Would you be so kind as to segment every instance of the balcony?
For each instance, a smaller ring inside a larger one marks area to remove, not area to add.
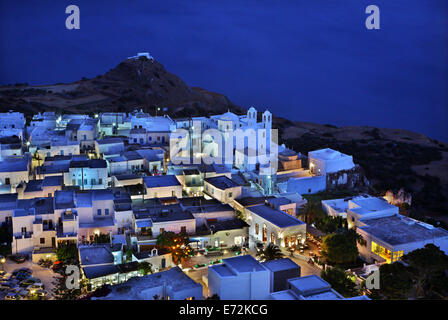
[[[152,232],[137,232],[132,235],[138,238],[136,239],[139,241],[147,241],[156,239],[158,237],[154,237],[152,234]]]
[[[33,233],[31,232],[23,232],[19,235],[14,235],[14,238],[18,240],[23,239],[27,239],[32,238]]]

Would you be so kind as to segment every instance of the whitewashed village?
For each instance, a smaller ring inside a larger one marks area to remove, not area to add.
[[[368,195],[368,180],[359,174],[356,157],[328,148],[303,154],[276,141],[270,111],[249,108],[246,114],[227,113],[204,117],[173,119],[160,108],[154,114],[137,107],[131,113],[59,114],[52,112],[37,113],[29,120],[17,109],[0,115],[0,224],[11,240],[2,244],[1,271],[1,297],[6,300],[29,299],[68,299],[203,300],[207,299],[236,300],[370,300],[366,280],[383,266],[397,262],[414,250],[434,248],[448,254],[448,231],[404,216],[390,198]],[[342,291],[331,284],[331,272],[341,272],[351,290]],[[318,222],[310,215],[310,200],[318,194],[318,204],[326,216]],[[337,248],[337,236],[353,239],[356,252],[347,258],[351,250]],[[176,138],[179,131],[187,133],[183,149]],[[336,197],[338,190],[349,190],[353,195]],[[230,133],[236,130],[243,132],[243,138],[236,138]],[[271,162],[261,161],[260,154],[268,154]],[[226,141],[226,156],[220,141]]]

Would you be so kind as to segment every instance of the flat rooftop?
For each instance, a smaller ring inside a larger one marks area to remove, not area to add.
[[[198,196],[200,197],[190,197],[182,198],[178,199],[178,201],[182,206],[187,207],[198,207],[203,206],[216,205],[221,204],[221,202],[213,198],[211,199],[207,199],[202,196]]]
[[[111,245],[92,245],[90,246],[83,246],[79,248],[79,253],[82,266],[92,265],[105,264],[113,264],[114,260],[111,249]]]
[[[219,189],[224,190],[230,188],[238,187],[239,186],[237,183],[230,179],[226,176],[217,176],[219,177],[206,178],[205,181],[210,184]]]
[[[20,157],[22,158],[13,158],[3,159],[0,163],[0,172],[15,172],[28,171],[28,162],[26,158]]]
[[[252,206],[255,205],[264,204],[265,202],[265,197],[244,197],[246,198],[235,199],[236,203],[237,202],[244,207]]]
[[[309,156],[315,158],[325,160],[333,160],[339,158],[345,157],[349,157],[349,156],[340,152],[329,148],[324,148],[326,149],[322,149],[309,152]]]
[[[274,209],[268,206],[263,204],[263,205],[252,206],[247,209],[255,214],[268,221],[281,228],[283,228],[300,225],[305,224],[302,221],[280,210]]]
[[[70,163],[70,168],[90,168],[94,169],[103,168],[107,168],[107,164],[106,160],[100,159],[89,159],[91,160],[80,161],[76,160],[72,160]]]
[[[322,292],[331,288],[330,284],[318,276],[316,275],[310,275],[308,276],[300,277],[288,280],[291,286],[295,287],[302,295],[306,295],[311,294],[317,292]]]
[[[75,208],[75,195],[74,191],[67,191],[63,190],[65,191],[55,191],[54,195],[55,201],[55,208],[58,209]]]
[[[349,206],[349,199],[352,199],[350,198],[343,198],[339,199],[321,200],[322,203],[327,205],[337,212],[342,213],[342,212],[346,212]]]
[[[348,200],[355,204],[359,206],[359,207],[364,210],[359,210],[359,208],[353,208],[349,210],[354,211],[360,214],[367,213],[365,212],[380,211],[392,209],[396,209],[398,213],[398,208],[395,206],[388,203],[385,199],[381,198],[367,196],[361,196]]]
[[[222,231],[227,230],[233,230],[245,228],[250,226],[244,221],[239,219],[233,219],[231,220],[227,220],[212,222],[208,222],[209,228],[214,232]]]
[[[97,143],[101,145],[110,144],[123,144],[123,139],[119,138],[104,138],[106,139],[96,140]]]
[[[329,290],[313,294],[308,295],[302,297],[306,300],[343,300],[344,298],[338,293],[332,289]]]
[[[18,194],[16,193],[6,193],[4,194],[0,194],[0,211],[14,209],[17,205]]]
[[[185,274],[178,266],[169,270],[156,273],[140,277],[135,277],[122,284],[114,285],[109,288],[113,291],[106,296],[97,299],[106,300],[140,300],[146,298],[141,294],[150,289],[165,286],[172,291],[180,291],[195,288],[200,288],[202,292],[202,285],[196,282]]]
[[[240,256],[229,258],[223,260],[223,263],[228,265],[230,266],[238,272],[240,273],[249,272],[253,272],[266,271],[267,269],[262,266],[262,264],[253,257],[250,255],[243,255],[241,256]]]
[[[162,175],[160,176],[148,176],[143,178],[143,180],[147,188],[167,187],[172,186],[179,186],[181,185],[177,178],[173,175]]]
[[[295,293],[290,290],[283,290],[285,291],[280,291],[271,293],[271,295],[270,295],[273,300],[298,300],[300,299]]]
[[[82,268],[85,275],[87,279],[93,279],[119,273],[119,270],[117,266],[112,264],[108,264],[106,265],[90,266],[84,267]]]
[[[274,272],[293,269],[297,268],[300,269],[300,266],[298,265],[289,258],[282,258],[284,259],[279,259],[263,262],[262,264],[267,268],[273,272]]]
[[[384,242],[391,245],[397,245],[415,242],[431,240],[437,238],[448,237],[448,231],[441,228],[437,228],[410,218],[399,215],[392,216],[382,217],[362,221],[368,225],[358,228],[370,234]]]
[[[268,203],[276,207],[293,203],[291,200],[285,197],[272,197],[267,199]]]

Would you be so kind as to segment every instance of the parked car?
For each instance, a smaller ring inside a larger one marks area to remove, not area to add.
[[[11,281],[7,281],[9,282],[5,282],[1,283],[0,288],[2,290],[11,290],[15,288],[16,286],[16,284]]]
[[[31,274],[26,272],[20,272],[15,275],[15,279],[19,280],[17,281],[22,281],[27,279],[31,277]]]
[[[42,290],[37,290],[37,291],[33,293],[37,295],[40,297],[47,297],[48,295],[47,291],[40,289]]]
[[[21,274],[32,274],[32,270],[28,268],[19,268],[21,269],[16,269],[12,272],[12,276],[16,277],[17,276]]]
[[[33,284],[28,286],[27,289],[31,293],[33,293],[39,290],[43,290],[44,289],[44,285],[41,283],[35,283]]]
[[[19,288],[15,290],[17,291],[16,292],[20,297],[22,299],[26,298],[29,294],[29,290],[23,288]]]
[[[25,272],[31,274],[32,274],[32,270],[28,268],[24,267],[19,269],[18,268],[19,272]]]
[[[17,263],[24,263],[27,259],[27,257],[23,255],[13,255],[9,256],[10,259]]]
[[[7,294],[4,298],[4,300],[20,300],[20,296],[16,293],[11,292]]]
[[[42,285],[41,280],[37,278],[30,277],[20,282],[19,286],[22,287],[27,287],[34,284],[41,285]]]

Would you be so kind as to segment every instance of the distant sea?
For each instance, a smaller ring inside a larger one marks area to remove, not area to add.
[[[0,0],[0,84],[23,82],[34,84],[48,84],[78,80],[82,77],[93,77],[109,70],[126,58],[140,52],[148,51],[171,72],[177,74],[189,84],[225,94],[235,103],[245,107],[254,106],[261,111],[269,107],[276,115],[290,119],[337,125],[363,125],[407,129],[423,133],[448,143],[448,0],[440,0],[179,0],[102,1],[98,0],[55,1],[45,0],[15,1]],[[71,4],[79,5],[81,13],[81,30],[66,30],[65,25],[65,7]],[[365,27],[365,8],[372,3],[380,7],[381,30],[368,31]]]

